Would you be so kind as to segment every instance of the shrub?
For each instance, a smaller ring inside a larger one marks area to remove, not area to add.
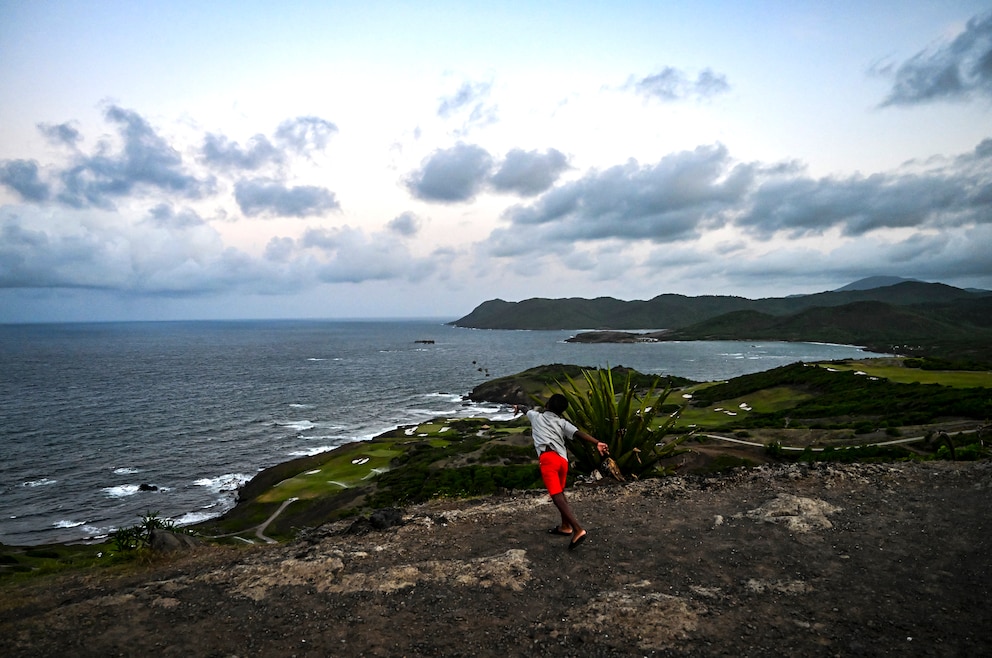
[[[569,405],[566,414],[570,421],[609,446],[609,453],[625,476],[640,477],[655,471],[660,460],[679,453],[678,446],[686,439],[687,435],[662,443],[683,409],[681,405],[673,414],[657,417],[672,389],[671,381],[660,393],[657,386],[660,380],[656,378],[639,398],[630,374],[626,374],[622,388],[618,392],[614,384],[613,371],[606,369],[582,371],[586,386],[580,386],[568,376],[566,385],[556,382],[560,392],[568,399]],[[569,446],[576,458],[578,471],[590,472],[600,465],[601,457],[593,444],[574,439]]]
[[[134,526],[119,528],[113,534],[115,545],[118,551],[124,551],[133,550],[149,546],[153,529],[163,529],[175,532],[177,530],[172,520],[159,518],[158,513],[148,511],[140,523]]]

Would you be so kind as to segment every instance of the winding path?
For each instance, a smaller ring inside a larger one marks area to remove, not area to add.
[[[259,539],[271,544],[279,542],[265,535],[264,532],[273,520],[277,518],[292,502],[299,500],[296,496],[288,499],[282,503],[278,509],[265,521],[261,525],[257,526],[255,534]]]
[[[267,528],[290,504],[298,500],[298,496],[286,500],[260,525],[235,532],[207,537],[209,539],[217,539],[231,537],[238,539],[247,543],[254,543],[250,540],[240,536],[245,533],[255,529],[255,536],[259,539],[272,545],[279,542],[269,537],[264,534]]]
[[[925,440],[927,436],[916,436],[918,437],[905,438],[867,444],[863,444],[852,446],[834,447],[834,449],[859,448],[893,445],[911,443]],[[707,438],[754,447],[766,448],[766,444],[713,434],[707,434],[700,435]],[[803,447],[781,446],[781,450],[802,452],[808,449],[815,452],[820,452],[824,450],[824,447]],[[978,432],[978,428],[956,432],[961,434]]]

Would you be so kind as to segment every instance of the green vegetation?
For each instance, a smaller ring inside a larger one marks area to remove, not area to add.
[[[142,517],[141,522],[133,526],[118,528],[112,536],[117,551],[127,551],[146,548],[150,545],[152,532],[158,528],[172,532],[182,531],[177,528],[172,520],[159,518],[158,512],[148,512]]]
[[[591,368],[574,365],[553,364],[534,367],[514,375],[498,378],[482,383],[471,392],[470,398],[477,401],[498,401],[510,404],[519,404],[530,405],[536,403],[542,405],[553,389],[557,390],[557,383],[566,378],[582,380],[584,372]],[[643,374],[622,366],[614,366],[611,371],[615,377],[629,377],[632,385],[638,389],[646,389],[659,385],[684,386],[694,383],[689,380],[681,377],[665,375],[661,377]]]
[[[681,380],[646,376],[623,368],[600,370],[576,367],[543,366],[502,380],[487,399],[507,402],[498,395],[516,396],[523,388],[542,403],[553,392],[563,392],[571,401],[568,415],[573,422],[609,444],[611,454],[625,474],[644,477],[672,471],[710,474],[771,461],[873,461],[990,458],[991,374],[906,368],[898,358],[810,364],[795,364],[718,383],[696,384]],[[505,490],[529,490],[542,488],[527,420],[520,417],[510,421],[441,418],[268,468],[239,490],[239,504],[223,517],[195,527],[200,538],[242,544],[287,501],[291,502],[264,531],[268,537],[290,539],[301,529],[369,513],[374,509],[416,503],[438,497],[485,496]],[[83,567],[143,564],[154,557],[146,547],[152,528],[175,529],[171,522],[150,511],[133,527],[120,529],[104,544],[24,548],[0,546],[0,575],[8,579]],[[592,445],[581,443],[573,447],[579,463],[573,472],[589,471],[600,466]],[[735,444],[706,437],[706,431],[753,444]],[[949,422],[966,431],[940,431]]]
[[[619,392],[615,388],[612,370],[583,371],[584,387],[569,377],[567,386],[558,383],[559,390],[570,401],[566,416],[574,423],[608,445],[610,454],[624,475],[638,478],[655,472],[660,460],[675,454],[678,446],[686,437],[681,437],[663,443],[664,437],[669,433],[679,414],[680,408],[663,417],[659,416],[672,389],[671,383],[661,393],[657,392],[657,379],[643,395],[638,396],[633,376],[628,373]],[[590,472],[599,466],[601,458],[594,445],[580,440],[574,440],[568,445],[575,456],[579,470]]]
[[[694,393],[692,405],[697,408],[709,407],[718,402],[745,400],[761,391],[785,387],[800,392],[793,406],[763,413],[757,409],[739,416],[735,424],[744,428],[797,426],[820,427],[853,427],[868,420],[877,427],[927,424],[946,417],[985,419],[992,417],[992,393],[989,388],[954,388],[937,384],[899,383],[826,365],[822,366],[798,363],[767,371],[739,377],[729,382],[699,389]]]
[[[979,387],[992,388],[992,371],[961,371],[936,368],[937,362],[931,359],[874,359],[837,362],[823,365],[840,370],[860,371],[872,376],[899,383],[939,384],[945,386],[960,388],[974,388]]]

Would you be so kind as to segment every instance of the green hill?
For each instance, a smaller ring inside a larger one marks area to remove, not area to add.
[[[838,307],[858,302],[880,302],[896,306],[933,305],[956,305],[960,302],[974,302],[989,298],[992,293],[967,291],[943,284],[908,281],[895,285],[871,289],[825,292],[801,296],[752,300],[734,296],[705,296],[691,297],[675,294],[663,294],[648,300],[624,301],[608,297],[555,299],[535,298],[513,303],[498,299],[484,302],[469,314],[451,323],[459,327],[493,329],[678,329],[737,311],[751,311],[777,316],[792,315],[811,308]]]
[[[908,281],[879,288],[827,292],[797,297],[751,300],[739,297],[719,296],[688,297],[666,293],[647,301],[625,302],[611,298],[583,299],[532,299],[514,303],[497,300],[484,303],[467,316],[452,323],[456,326],[499,329],[597,329],[602,330],[663,329],[647,336],[660,340],[779,340],[824,342],[859,345],[875,351],[930,358],[939,366],[985,369],[992,365],[992,292],[971,292],[943,284]],[[615,336],[580,334],[579,342],[598,342],[630,338],[622,334]]]

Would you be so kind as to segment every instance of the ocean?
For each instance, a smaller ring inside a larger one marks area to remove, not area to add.
[[[385,321],[231,321],[0,325],[0,543],[19,545],[95,540],[152,512],[186,526],[222,514],[234,504],[237,488],[265,467],[440,416],[510,418],[511,408],[467,402],[463,397],[481,382],[543,364],[564,363],[586,366],[627,366],[648,373],[680,375],[698,381],[722,380],[795,362],[873,356],[853,346],[774,342],[685,342],[642,344],[566,344],[575,331],[502,331],[462,329],[432,319]]]

